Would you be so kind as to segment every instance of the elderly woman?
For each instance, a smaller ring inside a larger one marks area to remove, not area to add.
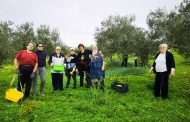
[[[175,63],[174,58],[172,53],[167,50],[168,47],[167,44],[160,44],[159,47],[159,53],[156,54],[154,62],[150,70],[150,74],[153,70],[155,74],[156,74],[154,88],[154,96],[156,97],[160,97],[160,90],[161,92],[161,96],[163,99],[167,99],[168,97],[168,85],[169,75],[174,76],[175,72]]]
[[[55,52],[56,53],[54,53],[49,57],[49,61],[48,62],[51,67],[51,71],[52,81],[53,89],[54,91],[59,90],[63,90],[63,77],[65,62],[65,57],[61,52],[61,47],[59,46],[57,46]]]
[[[104,80],[102,80],[104,77],[104,70],[105,66],[104,55],[100,52],[102,51],[98,51],[98,47],[95,45],[92,46],[92,50],[91,65],[90,72],[90,76],[93,86],[95,86],[97,90],[99,82],[99,81],[102,82],[104,82]],[[99,83],[102,85],[105,83]],[[102,88],[102,86],[99,87]]]

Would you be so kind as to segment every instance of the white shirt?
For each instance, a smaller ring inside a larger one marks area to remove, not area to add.
[[[166,72],[167,71],[166,62],[166,53],[160,53],[156,59],[156,61],[155,59],[156,64],[155,68],[156,72]]]
[[[52,56],[52,61],[51,66],[55,65],[64,66],[65,66],[65,61],[64,63],[65,59],[64,57],[58,58],[54,56]],[[60,72],[56,72],[52,69],[51,68],[51,73],[56,73],[63,74],[64,72],[65,71]]]

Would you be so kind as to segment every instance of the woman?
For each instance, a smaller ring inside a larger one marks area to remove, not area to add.
[[[79,44],[78,46],[79,52],[77,58],[77,68],[79,72],[80,80],[80,87],[83,87],[84,73],[86,76],[86,84],[87,82],[86,87],[89,88],[90,88],[92,83],[91,84],[90,75],[90,60],[92,52],[89,50],[85,49],[84,45],[83,44]]]
[[[104,55],[100,52],[102,51],[98,51],[98,47],[95,45],[92,46],[92,50],[91,65],[90,72],[90,76],[93,86],[95,86],[96,90],[98,87],[99,81],[104,82],[104,80],[102,80],[104,77],[104,70],[105,66]],[[103,89],[101,85],[100,87],[102,89]],[[102,86],[104,83],[101,83]]]
[[[68,88],[70,83],[71,77],[73,78],[74,82],[73,90],[74,89],[76,89],[76,81],[77,83],[76,78],[76,64],[77,58],[75,53],[75,49],[73,48],[70,49],[70,54],[66,61],[66,71],[67,81],[66,88]]]
[[[53,89],[54,91],[59,90],[63,90],[63,75],[64,71],[65,57],[61,52],[61,47],[59,46],[57,46],[55,52],[56,53],[54,53],[49,57],[49,61],[48,62],[51,67],[51,71],[52,81]]]
[[[40,76],[41,82],[40,86],[40,90],[39,94],[42,96],[44,96],[44,91],[43,93],[44,86],[46,79],[46,54],[47,53],[43,52],[43,47],[42,43],[38,43],[37,46],[37,51],[35,52],[38,58],[38,67],[36,72],[35,77],[32,84],[33,96],[36,96],[36,88],[38,77],[39,74]]]
[[[154,62],[150,70],[150,74],[153,70],[155,74],[156,74],[154,88],[154,96],[156,97],[160,97],[160,90],[161,92],[161,96],[163,99],[167,99],[168,97],[168,85],[169,75],[174,76],[175,72],[175,63],[174,58],[172,53],[167,50],[168,47],[167,44],[160,44],[159,47],[159,53],[156,54]]]

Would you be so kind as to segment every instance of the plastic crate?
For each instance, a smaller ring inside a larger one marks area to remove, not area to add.
[[[56,71],[60,72],[65,70],[65,67],[64,66],[54,65],[52,69],[55,71]]]

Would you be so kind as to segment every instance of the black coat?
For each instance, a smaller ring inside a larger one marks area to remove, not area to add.
[[[88,50],[85,50],[83,53],[79,52],[77,58],[77,69],[84,71],[86,71],[90,70],[90,65],[91,59],[92,51]]]
[[[166,51],[166,65],[168,74],[170,74],[171,70],[171,68],[175,68],[175,61],[172,53],[168,51]],[[156,54],[154,62],[152,66],[153,67],[153,71],[156,72],[155,68],[156,64],[156,62],[155,61],[160,53],[160,52]]]

